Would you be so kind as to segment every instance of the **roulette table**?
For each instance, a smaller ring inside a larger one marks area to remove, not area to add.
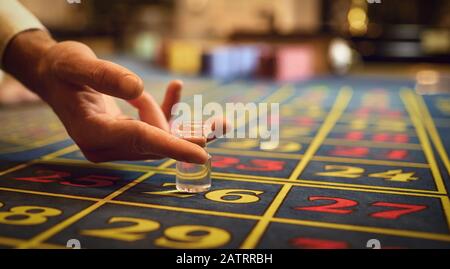
[[[0,109],[0,248],[64,248],[75,241],[83,248],[263,248],[335,249],[366,248],[373,239],[384,248],[450,248],[450,203],[448,195],[450,188],[448,151],[450,147],[450,95],[418,95],[414,90],[414,81],[377,77],[345,77],[324,77],[295,83],[249,80],[218,81],[205,78],[185,78],[184,101],[190,102],[194,94],[201,94],[205,102],[263,102],[280,104],[280,142],[275,148],[261,148],[259,139],[218,139],[206,146],[212,157],[212,189],[206,193],[196,194],[178,193],[175,189],[175,161],[171,159],[93,164],[87,161],[70,138],[50,108],[43,104],[18,107],[4,107]],[[143,76],[147,89],[160,101],[169,76],[158,71],[150,72],[132,61],[121,63]],[[256,120],[249,118],[242,123],[244,127]]]

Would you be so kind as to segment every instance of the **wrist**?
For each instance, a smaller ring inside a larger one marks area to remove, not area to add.
[[[56,44],[56,42],[47,32],[40,30],[30,30],[19,33],[12,39],[5,50],[3,63],[5,71],[6,71],[15,77],[32,91],[43,97],[43,87],[40,86],[40,80],[42,79],[40,72],[42,60],[50,48]]]

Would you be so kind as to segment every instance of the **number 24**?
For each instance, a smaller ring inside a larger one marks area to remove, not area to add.
[[[326,172],[315,173],[317,174],[315,175],[331,177],[352,178],[359,178],[363,176],[365,172],[365,169],[357,167],[348,166],[330,165],[326,165],[325,168]],[[407,182],[415,180],[418,180],[418,178],[414,176],[415,172],[404,172],[400,169],[395,170],[390,170],[385,172],[368,174],[368,176],[374,178],[382,178],[389,181],[402,182]]]

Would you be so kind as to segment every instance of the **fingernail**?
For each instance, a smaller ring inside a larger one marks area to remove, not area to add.
[[[127,75],[122,79],[121,83],[123,87],[124,85],[123,89],[131,89],[133,90],[128,93],[129,95],[129,99],[134,99],[138,97],[139,97],[142,92],[143,88],[143,84],[142,80],[133,75],[129,74],[131,75]]]
[[[202,155],[201,159],[198,159],[198,162],[195,163],[201,164],[202,164],[202,165],[207,163],[211,157],[211,155],[209,155],[205,150],[204,153],[207,153],[205,154],[207,155],[205,159]]]

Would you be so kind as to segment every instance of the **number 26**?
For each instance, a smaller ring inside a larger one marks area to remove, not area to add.
[[[211,201],[218,202],[236,204],[245,204],[258,202],[260,199],[259,195],[263,194],[263,191],[252,190],[246,189],[220,189],[218,190],[210,191],[205,194],[205,198]],[[180,193],[176,190],[170,190],[151,192],[144,192],[144,194],[166,196],[180,198],[187,198],[195,196],[194,194],[188,194]],[[164,183],[162,187],[172,187],[176,185],[173,183]]]

